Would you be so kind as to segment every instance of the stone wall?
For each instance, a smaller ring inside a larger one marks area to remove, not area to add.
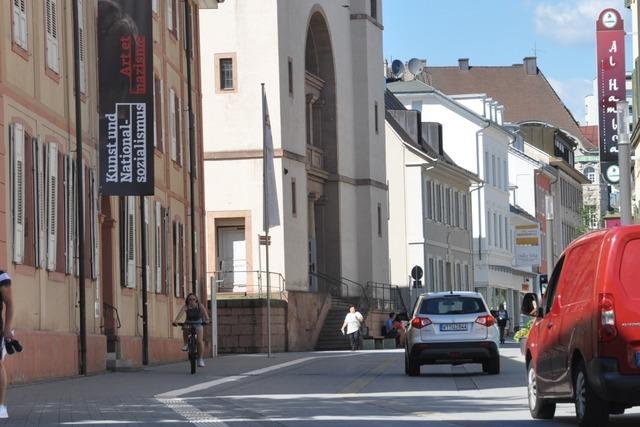
[[[287,319],[288,351],[309,351],[314,349],[328,312],[331,306],[331,296],[327,294],[322,294],[307,292],[288,291]]]
[[[267,314],[267,299],[223,299],[217,300],[218,342],[218,353],[263,353],[268,351]],[[271,332],[272,352],[281,352],[286,351],[286,324],[287,302],[279,300],[271,300]]]

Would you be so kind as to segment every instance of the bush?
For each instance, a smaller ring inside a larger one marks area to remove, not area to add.
[[[529,332],[532,325],[535,319],[531,319],[525,326],[521,328],[515,333],[513,339],[517,342],[518,342],[522,339],[528,337]]]

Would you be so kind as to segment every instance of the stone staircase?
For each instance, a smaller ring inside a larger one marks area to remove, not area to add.
[[[355,300],[337,297],[332,297],[332,303],[318,338],[315,348],[318,351],[343,350],[350,350],[350,345],[348,337],[340,332],[340,328],[348,311],[350,306],[355,304]]]

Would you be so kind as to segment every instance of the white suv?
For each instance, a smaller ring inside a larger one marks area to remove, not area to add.
[[[405,373],[410,376],[418,376],[422,364],[445,364],[482,363],[483,371],[492,374],[498,374],[500,370],[499,341],[499,331],[496,320],[491,314],[481,294],[474,292],[451,292],[425,293],[419,296],[414,307],[411,320],[406,333],[405,362]]]

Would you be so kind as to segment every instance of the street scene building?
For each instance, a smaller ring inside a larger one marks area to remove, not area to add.
[[[71,2],[49,0],[41,2],[13,1],[6,5],[0,21],[0,178],[0,219],[0,268],[8,272],[16,284],[12,292],[22,309],[16,311],[15,327],[30,356],[9,360],[12,381],[22,382],[77,374],[80,361],[79,337],[80,330],[78,221],[84,222],[84,255],[87,359],[86,372],[102,372],[108,367],[139,366],[142,358],[141,273],[144,264],[148,275],[149,351],[153,364],[180,359],[181,332],[170,325],[195,280],[197,294],[203,295],[205,239],[196,240],[196,278],[191,274],[191,238],[204,233],[202,163],[190,166],[188,137],[186,56],[183,48],[186,34],[183,2],[152,2],[153,42],[153,85],[156,110],[153,139],[155,170],[155,195],[145,197],[146,260],[141,257],[140,222],[140,197],[101,197],[98,176],[98,102],[97,43],[97,1],[78,1],[80,34],[80,86],[83,157],[83,172],[76,170],[76,121],[74,81],[73,18]],[[195,175],[195,212],[190,211],[189,179],[192,171]],[[192,2],[192,28],[197,28],[199,6],[207,7],[209,2]],[[200,99],[200,79],[196,72],[191,84],[194,99]],[[196,159],[202,159],[201,131],[196,130]],[[196,128],[202,123],[200,106],[195,105],[194,116]],[[190,60],[195,71],[200,69],[197,50]],[[84,218],[77,218],[77,204],[84,206]],[[83,194],[77,192],[78,175],[83,181]],[[189,232],[192,217],[197,233]]]

